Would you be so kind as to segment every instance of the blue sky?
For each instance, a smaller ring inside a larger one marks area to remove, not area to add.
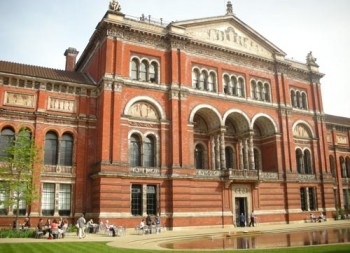
[[[325,113],[341,116],[350,117],[350,85],[347,80],[347,74],[350,70],[348,62],[350,58],[350,14],[350,0],[232,0],[234,11],[239,18],[266,38],[287,53],[287,57],[304,62],[308,52],[312,51],[320,67],[320,71],[326,74],[321,83]],[[109,0],[61,0],[57,1],[41,0],[1,0],[0,5],[1,12],[0,19],[0,60],[36,65],[60,69],[64,69],[65,59],[63,55],[65,49],[71,46],[82,52],[85,47],[97,24],[102,18],[108,7]],[[138,17],[143,14],[158,18],[162,18],[166,21],[176,21],[197,18],[224,15],[226,10],[226,0],[119,0],[124,14]]]

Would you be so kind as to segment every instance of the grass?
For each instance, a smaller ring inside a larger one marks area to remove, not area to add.
[[[154,253],[155,251],[149,250],[138,250],[115,248],[107,246],[104,242],[75,242],[70,243],[66,242],[62,243],[51,242],[49,243],[0,243],[0,252],[9,253],[63,253],[81,253],[79,252],[88,253],[117,253]],[[242,250],[220,251],[209,251],[214,253],[216,252],[253,253],[305,253],[303,252],[312,253],[350,253],[350,244],[334,244],[336,245],[315,246],[311,246],[299,248],[272,249],[264,250]],[[165,253],[174,252],[189,253],[189,252],[193,253],[195,251],[173,251],[166,250],[162,251],[156,251],[158,253]]]

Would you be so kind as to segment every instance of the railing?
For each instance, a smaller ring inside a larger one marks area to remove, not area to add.
[[[153,176],[159,176],[160,174],[160,169],[156,168],[151,168],[137,167],[133,167],[128,171],[132,174],[134,174],[148,176],[152,175]]]
[[[316,175],[312,174],[298,174],[297,176],[297,180],[303,182],[312,182],[316,180],[316,178],[317,180]]]
[[[53,165],[45,165],[44,168],[44,172],[51,173],[68,174],[74,174],[75,172],[75,168],[72,166]]]
[[[164,21],[162,18],[158,19],[151,17],[151,15],[146,15],[142,14],[140,17],[138,17],[127,15],[125,16],[126,18],[131,19],[136,21],[140,21],[145,23],[157,25],[166,27],[169,23],[169,22]]]

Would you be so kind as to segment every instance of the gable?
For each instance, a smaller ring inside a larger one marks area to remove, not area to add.
[[[251,28],[234,16],[224,16],[220,17],[216,17],[212,18],[179,22],[171,24],[178,27],[177,31],[183,29],[182,33],[191,39],[217,45],[226,48],[270,59],[274,59],[274,54],[285,56],[285,53],[263,37]]]

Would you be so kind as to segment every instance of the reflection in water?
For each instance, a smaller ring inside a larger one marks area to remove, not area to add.
[[[224,235],[218,238],[205,238],[194,240],[189,240],[180,242],[168,243],[160,246],[171,249],[248,249],[275,248],[292,247],[310,245],[330,244],[339,243],[345,243],[350,242],[350,228],[332,228],[330,229],[311,231],[302,231],[287,233],[266,233],[243,236],[238,236]]]

